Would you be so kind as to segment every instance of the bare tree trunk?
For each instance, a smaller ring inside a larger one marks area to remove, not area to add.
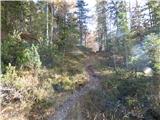
[[[80,45],[82,45],[83,39],[83,34],[82,31],[83,33],[82,27],[82,23],[80,23]]]
[[[20,26],[21,27],[20,30],[22,33],[24,30],[24,19],[23,10],[21,10],[21,11],[20,15],[21,13]],[[21,9],[22,9],[23,4],[23,1],[21,1]]]
[[[50,44],[52,44],[53,40],[53,25],[54,13],[54,3],[50,5],[51,7],[51,25],[50,38]]]
[[[129,17],[128,22],[129,20],[129,26],[130,28],[129,29],[131,30],[131,25],[132,19],[131,21],[132,17],[132,11],[131,4],[131,0],[129,0]]]
[[[48,20],[48,3],[47,1],[46,10],[46,33],[47,43],[48,45],[49,37],[49,33],[48,35],[49,31],[48,33],[49,29]]]
[[[149,11],[148,15],[149,13],[150,23],[150,27],[154,26],[153,25],[153,21],[151,13],[151,9],[149,7],[148,11]],[[149,2],[149,1],[148,0],[148,2]]]
[[[116,37],[113,41],[114,45],[112,46],[114,47],[113,52],[113,60],[115,72],[117,70],[116,57],[115,58],[116,54],[116,46],[115,42],[117,41],[115,41]]]
[[[32,9],[31,2],[30,0],[30,10],[29,23],[29,30],[31,34],[32,30],[32,13],[31,15],[32,11],[31,7]]]
[[[124,44],[125,50],[125,65],[128,70],[128,52],[126,44]]]
[[[84,37],[85,42],[85,46],[86,48],[87,44],[86,38],[87,34],[85,34],[85,39]]]

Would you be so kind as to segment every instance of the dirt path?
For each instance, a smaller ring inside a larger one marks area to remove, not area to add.
[[[49,120],[67,120],[67,118],[66,118],[68,114],[69,114],[72,109],[76,104],[79,100],[81,96],[82,96],[88,93],[90,90],[98,88],[100,86],[100,82],[98,76],[95,72],[94,68],[93,67],[93,60],[95,60],[96,59],[94,55],[90,55],[87,59],[85,63],[85,70],[87,71],[89,78],[88,77],[89,81],[88,84],[87,84],[82,88],[78,91],[76,91],[62,104],[64,105],[59,106],[56,110],[56,111],[53,116],[48,119]]]

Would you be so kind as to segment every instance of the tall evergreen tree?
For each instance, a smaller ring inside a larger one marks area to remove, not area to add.
[[[106,48],[106,45],[108,50],[109,45],[108,47],[107,34],[107,29],[108,31],[107,27],[108,23],[107,25],[108,21],[107,10],[107,1],[101,0],[97,0],[96,8],[97,18],[97,40],[99,43],[101,47],[100,47],[102,50],[102,46]]]
[[[132,11],[131,10],[132,14],[131,12],[131,19],[130,17],[131,21],[131,31],[134,39],[135,37],[136,41],[137,42],[141,42],[144,38],[144,12],[143,14],[142,9],[137,0],[136,0],[136,4]]]
[[[160,31],[160,2],[157,0],[149,0],[147,4],[149,12],[151,26],[151,30],[156,33],[159,33]]]
[[[124,1],[111,1],[110,6],[109,4],[110,17],[111,20],[115,22],[113,22],[113,27],[117,28],[114,30],[116,30],[115,32],[116,36],[115,41],[113,46],[114,50],[113,49],[114,53],[114,54],[118,54],[124,56],[125,60],[125,64],[127,69],[128,67],[128,54],[129,56],[128,49],[128,37],[129,29],[129,25],[127,17],[127,3]],[[115,62],[114,64],[116,64]]]
[[[85,28],[87,28],[86,25],[87,27],[87,22],[88,14],[87,16],[88,10],[86,7],[88,5],[83,1],[85,0],[77,0],[77,7],[76,5],[77,9],[77,13],[76,11],[78,17],[78,21],[80,33],[80,45],[82,45],[84,40],[85,35],[83,34],[87,34],[85,32]]]

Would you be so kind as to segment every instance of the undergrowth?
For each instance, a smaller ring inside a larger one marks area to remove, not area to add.
[[[141,75],[137,76],[133,75],[133,73],[123,70],[123,72],[114,72],[109,68],[107,69],[103,69],[100,74],[101,74],[102,84],[102,90],[98,90],[92,91],[84,97],[84,101],[83,99],[80,104],[81,104],[80,111],[86,111],[82,113],[83,119],[90,120],[99,120],[103,119],[116,120],[137,120],[135,119],[142,120],[140,119],[150,120],[159,119],[159,115],[160,111],[159,110],[160,106],[158,94],[159,89],[158,88],[156,89],[157,84],[156,86],[154,83],[155,80],[159,80],[155,78],[157,77],[148,77]]]
[[[72,118],[77,119],[76,115],[77,116],[82,119],[85,120],[103,120],[101,119],[108,120],[143,120],[141,119],[148,120],[159,120],[160,116],[160,102],[159,93],[160,89],[159,82],[159,75],[155,75],[151,77],[142,75],[144,74],[137,74],[134,72],[130,71],[120,68],[116,70],[115,72],[113,68],[105,66],[104,63],[102,66],[101,62],[104,62],[104,58],[100,58],[98,55],[99,62],[95,63],[95,68],[99,71],[98,73],[100,77],[99,78],[101,81],[102,89],[93,90],[88,93],[89,94],[84,95],[80,102],[79,102],[75,108],[76,109],[77,109],[78,113],[72,112],[73,116]]]
[[[55,66],[51,68],[48,68],[42,67],[38,69],[25,70],[23,69],[18,69],[10,64],[6,67],[6,71],[1,77],[1,98],[2,99],[1,106],[2,109],[0,113],[2,117],[2,120],[4,120],[10,118],[17,119],[15,120],[22,119],[31,120],[36,119],[38,120],[47,119],[48,116],[54,113],[56,107],[57,107],[65,101],[70,95],[73,92],[78,89],[83,85],[87,83],[87,77],[85,72],[84,71],[84,61],[86,57],[85,55],[80,55],[80,59],[78,59],[79,57],[69,54],[65,56],[64,61],[62,64],[55,64]]]

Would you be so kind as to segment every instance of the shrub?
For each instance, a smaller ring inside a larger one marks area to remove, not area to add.
[[[35,86],[39,83],[38,82],[36,76],[34,76],[30,73],[32,72],[25,72],[22,74],[20,71],[17,71],[15,66],[13,66],[9,63],[10,64],[6,67],[6,71],[4,75],[3,73],[1,77],[1,82],[3,86],[12,87],[18,89],[22,89],[20,88],[24,89],[28,87]],[[25,73],[25,76],[24,74]]]
[[[41,65],[40,57],[38,51],[38,47],[33,44],[31,45],[33,46],[25,48],[22,52],[20,56],[19,54],[17,61],[22,65],[25,66],[32,68],[39,68]]]
[[[160,37],[157,35],[152,33],[146,37],[145,47],[146,51],[147,49],[150,56],[150,58],[152,62],[153,66],[158,73],[160,70]]]
[[[5,69],[5,66],[9,65],[7,64],[10,63],[13,65],[16,65],[16,62],[18,51],[20,51],[19,44],[20,46],[19,42],[19,38],[18,40],[17,36],[11,35],[9,34],[6,39],[2,42],[1,51],[2,49],[2,55],[1,53],[2,57],[2,65],[3,63],[2,71],[6,70]]]
[[[144,95],[145,93],[146,95],[147,89],[148,85],[147,87],[147,81],[143,80],[125,80],[121,82],[117,88],[119,91],[120,92],[119,96],[123,97],[127,97],[130,96],[130,97],[139,96],[139,97]]]
[[[37,47],[33,44],[31,45],[28,43],[21,40],[18,33],[15,33],[12,35],[9,34],[7,38],[2,42],[2,72],[6,71],[5,70],[5,66],[7,66],[9,62],[10,63],[15,66],[26,66],[26,65],[30,67],[40,67],[41,63],[40,58],[38,51],[38,47]]]
[[[69,76],[68,76],[64,74],[64,75],[61,76],[55,80],[57,82],[53,83],[53,86],[56,85],[60,86],[58,87],[64,90],[72,90],[73,89],[73,85],[74,83]]]
[[[15,69],[15,66],[12,66],[10,62],[9,64],[6,68],[6,73],[2,76],[1,80],[2,84],[7,85],[12,85],[13,83],[17,78],[18,77]]]
[[[57,50],[56,46],[52,45],[48,45],[44,44],[44,45],[39,46],[39,50],[40,58],[42,62],[43,65],[49,68],[50,68],[60,63],[61,60],[62,62],[62,53],[61,52]]]

